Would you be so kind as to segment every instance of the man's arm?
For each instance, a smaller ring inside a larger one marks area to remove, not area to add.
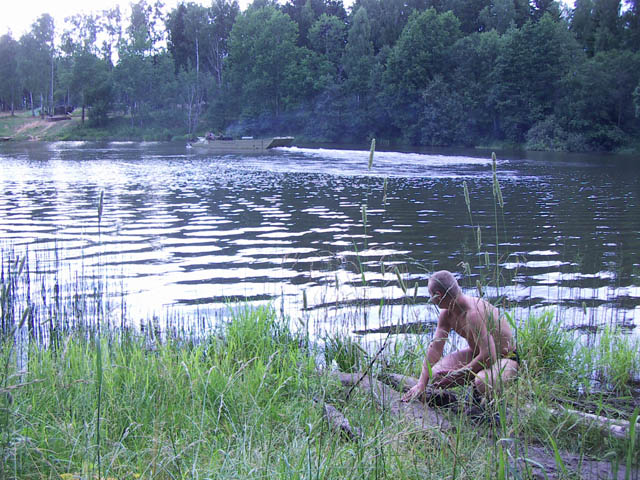
[[[401,400],[408,401],[420,394],[425,390],[429,380],[429,370],[441,359],[443,351],[450,329],[447,324],[446,319],[447,311],[441,311],[434,336],[429,346],[424,360],[420,377],[417,384],[404,394]]]

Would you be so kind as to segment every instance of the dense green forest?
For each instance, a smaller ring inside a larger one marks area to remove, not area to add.
[[[52,112],[54,107],[71,105],[81,112],[87,128],[124,128],[131,134],[152,129],[160,139],[212,130],[235,135],[294,134],[312,140],[334,142],[363,142],[372,137],[416,146],[514,144],[529,148],[577,151],[640,148],[640,3],[636,0],[576,0],[573,10],[551,0],[356,0],[348,12],[340,0],[289,0],[285,5],[269,0],[256,0],[242,13],[235,1],[214,0],[210,7],[184,2],[165,14],[161,4],[139,0],[125,17],[118,7],[97,14],[73,16],[59,27],[48,14],[37,19],[29,31],[16,40],[9,34],[0,37],[0,106],[5,112],[20,109]]]

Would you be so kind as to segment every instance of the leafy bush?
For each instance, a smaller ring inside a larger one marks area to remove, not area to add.
[[[575,341],[572,335],[563,329],[555,320],[552,312],[545,312],[539,315],[532,314],[517,330],[518,350],[521,359],[527,362],[528,368],[532,375],[563,375],[570,371],[570,362],[575,346]]]
[[[366,367],[367,354],[359,344],[350,337],[346,336],[335,335],[325,338],[324,358],[327,366],[331,366],[335,360],[340,371],[350,373],[361,371]]]
[[[567,150],[567,134],[558,123],[555,116],[552,115],[536,123],[526,134],[526,141],[525,148],[528,150],[541,150],[546,151]]]
[[[232,321],[226,327],[224,333],[225,342],[222,348],[216,348],[215,357],[227,365],[240,365],[253,362],[254,360],[265,362],[272,358],[278,365],[286,363],[290,353],[295,357],[298,350],[298,345],[286,325],[278,321],[275,311],[269,307],[252,308],[245,306],[240,308],[233,313]]]
[[[630,382],[640,374],[640,355],[637,354],[640,350],[640,341],[622,333],[619,328],[606,326],[602,335],[598,347],[598,355],[596,361],[596,366],[599,375],[603,380],[617,391],[627,392],[630,388]]]

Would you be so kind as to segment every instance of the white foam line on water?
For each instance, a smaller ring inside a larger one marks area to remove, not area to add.
[[[48,144],[48,148],[51,150],[63,150],[71,148],[78,148],[89,144],[87,141],[55,141]]]
[[[476,165],[490,165],[492,161],[491,158],[478,158],[463,156],[450,156],[430,154],[396,152],[384,151],[376,151],[374,155],[374,162],[396,162],[400,160],[408,162],[414,162],[427,163],[430,165],[441,165],[443,166],[465,164]],[[293,147],[285,147],[280,150],[316,157],[327,158],[342,160],[359,160],[363,159],[368,162],[369,151],[361,150],[338,150],[321,148],[317,149]],[[500,163],[505,161],[497,161]]]

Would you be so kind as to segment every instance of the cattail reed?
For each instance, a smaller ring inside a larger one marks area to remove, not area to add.
[[[371,142],[368,165],[368,169],[371,170],[372,168],[376,142],[375,138],[373,138]]]
[[[384,178],[383,189],[383,197],[382,202],[383,206],[386,206],[387,201],[387,197],[388,181],[387,177]]]

